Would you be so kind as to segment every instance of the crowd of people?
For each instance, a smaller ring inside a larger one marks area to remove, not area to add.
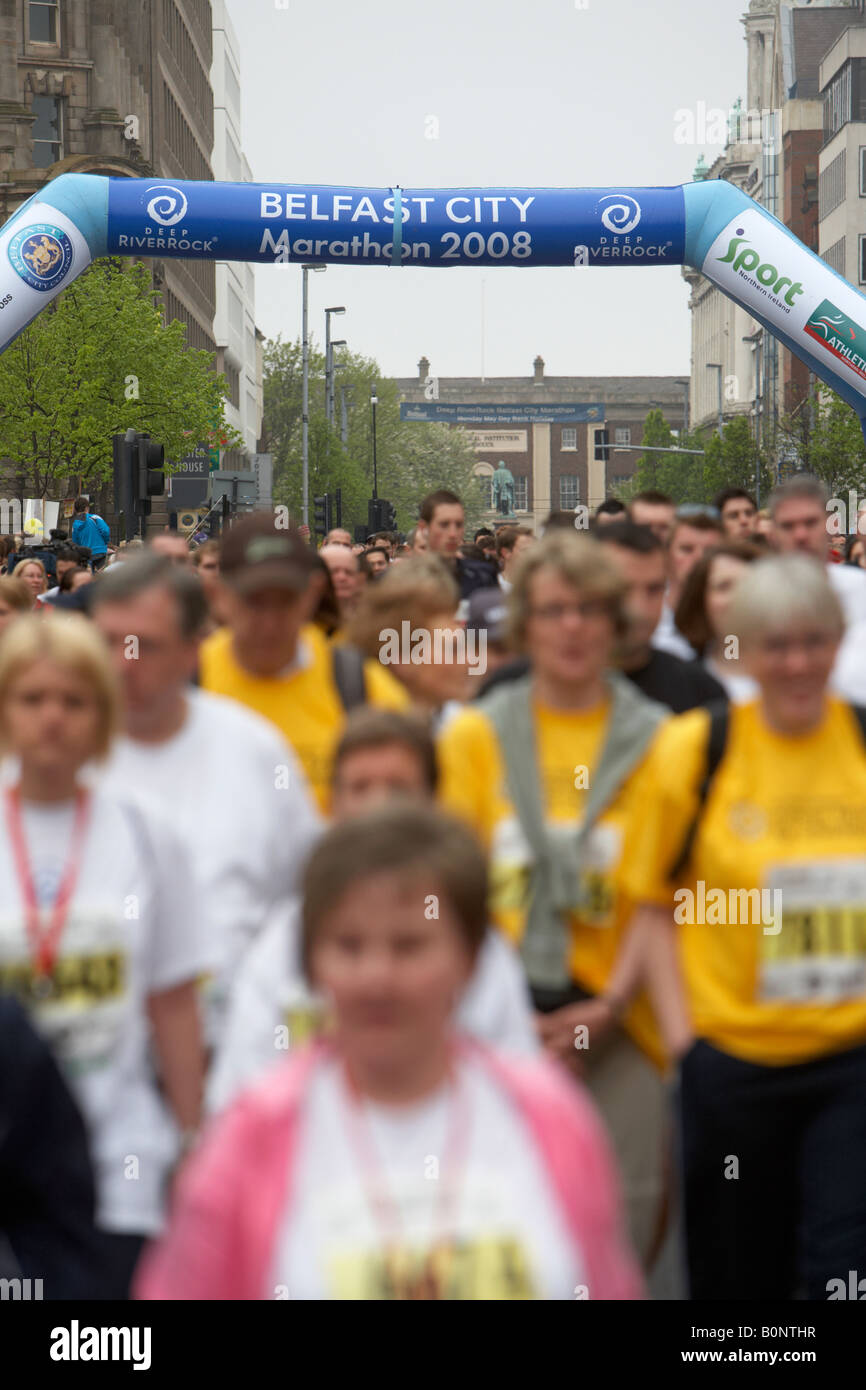
[[[202,545],[169,531],[115,548],[104,520],[79,503],[72,533],[38,549],[0,537],[0,1222],[0,1274],[42,1279],[46,1297],[109,1299],[824,1299],[866,1256],[866,591],[862,538],[833,535],[823,483],[799,474],[775,488],[763,513],[745,489],[726,489],[711,507],[678,505],[657,491],[601,503],[586,531],[573,513],[552,512],[540,532],[507,518],[467,538],[462,500],[444,489],[425,496],[410,534],[378,533],[361,546],[338,527],[316,548],[270,513],[250,514]]]

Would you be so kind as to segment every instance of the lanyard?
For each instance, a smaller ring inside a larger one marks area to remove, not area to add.
[[[65,927],[80,868],[81,854],[90,811],[89,793],[79,789],[76,794],[75,813],[69,854],[49,916],[47,926],[43,930],[23,828],[19,787],[6,790],[6,818],[16,871],[25,907],[27,934],[37,974],[48,976],[53,970],[60,938]]]
[[[397,1257],[402,1223],[398,1203],[387,1187],[384,1168],[376,1152],[373,1136],[362,1106],[362,1100],[346,1069],[345,1074],[349,1098],[348,1111],[350,1135],[359,1162],[368,1201],[383,1234],[384,1262],[394,1297],[406,1299],[440,1299],[444,1297],[441,1272],[437,1267],[436,1253],[454,1246],[454,1229],[448,1242],[444,1237],[457,1215],[457,1197],[464,1166],[470,1126],[465,1082],[452,1067],[450,1111],[442,1164],[443,1179],[438,1191],[432,1226],[430,1252],[419,1275],[413,1278],[400,1271]]]

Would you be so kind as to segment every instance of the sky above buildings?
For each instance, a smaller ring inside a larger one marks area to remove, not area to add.
[[[300,0],[227,0],[241,54],[243,147],[256,182],[416,187],[610,187],[688,182],[701,152],[709,164],[720,151],[718,114],[746,95],[745,0],[457,0],[367,0],[332,0],[328,5],[303,5]],[[543,356],[547,375],[689,374],[688,290],[678,267],[486,268],[399,268],[337,265],[310,277],[311,330],[321,347],[325,306],[346,305],[346,316],[333,320],[334,334],[377,360],[387,376],[411,376],[423,354],[437,375],[530,375],[535,354]],[[301,272],[298,266],[258,266],[256,270],[256,318],[267,337],[298,338],[301,318]]]

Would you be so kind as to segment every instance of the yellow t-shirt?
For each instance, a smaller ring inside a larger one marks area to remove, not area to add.
[[[222,629],[207,639],[201,648],[200,681],[203,688],[239,701],[275,724],[294,749],[322,811],[328,810],[331,761],[346,718],[333,675],[333,648],[320,628],[307,625],[300,634],[298,667],[285,676],[259,677],[245,672],[235,658],[230,630]],[[367,702],[375,706],[399,709],[407,707],[410,699],[402,686],[374,660],[364,661]]]
[[[667,879],[692,821],[705,765],[709,716],[706,710],[694,710],[671,721],[662,732],[643,772],[644,806],[641,829],[626,874],[626,890],[637,900],[673,905],[693,1022],[697,1034],[728,1053],[758,1064],[792,1064],[866,1041],[866,751],[856,718],[840,700],[830,698],[822,724],[814,732],[798,737],[781,736],[767,726],[758,703],[731,707],[726,752],[714,777],[688,864],[672,885]]]
[[[514,943],[521,941],[527,923],[533,856],[507,789],[505,766],[494,727],[481,709],[463,710],[444,730],[439,743],[441,798],[447,807],[469,823],[490,854],[491,916]],[[639,808],[635,790],[641,768],[637,768],[602,815],[587,839],[581,896],[589,905],[570,914],[571,949],[569,963],[574,981],[590,993],[601,993],[607,984],[634,906],[622,892],[621,877]],[[536,749],[543,789],[543,806],[549,830],[555,835],[557,824],[573,830],[582,817],[593,767],[599,756],[609,714],[607,702],[588,712],[562,712],[534,703]],[[663,1049],[647,997],[640,995],[624,1019],[628,1031],[656,1064],[663,1065]]]

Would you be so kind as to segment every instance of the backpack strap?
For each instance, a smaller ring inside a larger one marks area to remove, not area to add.
[[[347,712],[366,702],[366,688],[363,653],[357,647],[340,645],[332,647],[332,670],[335,683],[343,708]]]
[[[713,779],[725,753],[729,728],[729,702],[725,700],[711,702],[707,707],[710,715],[704,776],[698,792],[698,803],[678,854],[669,872],[669,880],[676,880],[688,862]],[[864,738],[866,738],[866,709],[863,713]]]
[[[851,704],[850,708],[858,723],[863,737],[864,744],[866,744],[866,706]]]

